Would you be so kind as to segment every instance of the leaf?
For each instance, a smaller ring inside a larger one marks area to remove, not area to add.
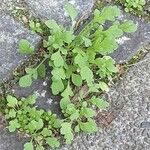
[[[79,52],[76,57],[74,59],[75,64],[78,64],[80,68],[88,65],[88,60],[86,56],[82,56]]]
[[[10,95],[7,95],[7,99],[6,97],[8,103],[6,104],[10,107],[14,107],[18,104],[18,100],[14,97]]]
[[[51,136],[52,135],[52,131],[47,128],[44,128],[41,133],[43,133],[41,134],[45,137]]]
[[[51,73],[52,73],[52,74],[55,79],[60,81],[61,79],[65,79],[66,77],[65,73],[63,68],[62,67],[60,68],[54,68]]]
[[[51,60],[55,61],[54,62],[54,64],[57,68],[58,67],[64,66],[64,60],[61,55],[59,51],[57,53],[56,51],[53,55],[52,53]]]
[[[88,84],[91,84],[93,81],[93,73],[90,69],[89,67],[85,66],[86,67],[82,67],[81,70],[81,75],[82,79],[87,81]]]
[[[64,97],[66,98],[62,98],[60,102],[60,106],[62,110],[66,110],[67,107],[71,102],[69,98],[70,97]]]
[[[45,150],[43,146],[37,145],[36,150]]]
[[[133,21],[129,20],[130,21],[126,21],[118,27],[120,28],[120,29],[125,32],[130,33],[135,32],[137,30],[137,26],[136,23],[135,25]]]
[[[92,45],[92,44],[91,40],[83,36],[82,37],[82,38],[84,42],[86,47],[88,47]]]
[[[9,118],[15,118],[16,116],[16,111],[14,109],[10,109],[8,116],[9,114]]]
[[[51,89],[52,87],[52,92],[55,96],[56,95],[63,91],[64,89],[64,85],[62,81],[63,80],[55,80],[52,82]]]
[[[69,3],[66,3],[65,6],[65,10],[69,15],[70,16],[72,21],[74,21],[77,16],[78,12],[77,14],[77,11],[73,5]]]
[[[60,142],[55,138],[53,137],[50,137],[46,138],[46,141],[50,147],[54,148],[58,148],[60,146]]]
[[[38,67],[37,71],[39,76],[43,78],[45,77],[46,73],[46,68],[44,64],[42,64]]]
[[[75,105],[73,103],[69,103],[71,104],[68,104],[66,109],[66,113],[70,115],[74,114],[76,111]]]
[[[89,118],[95,116],[96,113],[95,112],[93,109],[85,107],[83,107],[80,112],[81,115],[87,118]]]
[[[30,46],[30,43],[25,39],[21,39],[19,42],[19,47],[20,53],[27,54],[32,54],[34,52],[34,48]]]
[[[61,128],[60,131],[62,135],[64,135],[65,140],[66,138],[66,143],[69,144],[70,144],[73,139],[74,136],[73,135],[72,131],[71,124],[67,122],[65,122],[61,124]]]
[[[81,122],[79,123],[81,124],[79,124],[82,131],[86,132],[87,133],[93,133],[98,131],[98,129],[97,125],[94,120],[89,119],[91,120],[85,123]]]
[[[92,104],[96,106],[100,109],[106,109],[109,105],[110,104],[106,101],[102,99],[93,97],[94,98],[92,98],[89,100]]]
[[[61,134],[66,135],[64,134],[68,133],[72,132],[71,123],[65,122],[61,124],[61,131],[60,129]]]
[[[61,95],[62,97],[66,98],[70,96],[73,96],[74,94],[70,86],[69,81],[67,87]]]
[[[109,90],[109,89],[108,85],[104,82],[99,82],[99,87],[100,87],[102,91],[104,91],[108,92]]]
[[[80,75],[76,74],[72,74],[72,80],[73,84],[77,86],[81,86],[82,84],[82,79]]]
[[[63,34],[63,39],[65,43],[69,44],[73,41],[75,37],[72,31],[65,31]]]
[[[55,20],[47,20],[45,23],[47,27],[51,29],[55,32],[60,30],[60,28],[58,24],[57,24]]]
[[[24,150],[34,150],[33,143],[31,142],[27,142],[29,143],[25,143],[24,146]]]
[[[71,114],[69,118],[73,121],[73,120],[77,120],[80,116],[79,111],[77,109],[75,112]]]
[[[31,105],[35,104],[37,97],[37,95],[36,94],[32,94],[34,95],[30,95],[26,100],[25,103],[27,103]]]
[[[22,87],[27,87],[31,86],[32,82],[32,80],[31,75],[26,75],[22,77],[21,77],[19,81],[19,85]]]
[[[9,128],[9,132],[13,132],[18,128],[20,128],[20,124],[19,124],[17,119],[13,119],[15,120],[11,120],[9,123],[9,127],[7,128]]]

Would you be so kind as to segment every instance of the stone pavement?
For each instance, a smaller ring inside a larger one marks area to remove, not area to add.
[[[149,103],[150,99],[150,54],[146,54],[148,55],[139,63],[133,67],[130,68],[130,70],[119,83],[112,87],[111,91],[105,96],[110,102],[112,106],[110,110],[119,115],[113,122],[109,128],[94,135],[84,135],[82,134],[76,137],[73,144],[69,146],[62,146],[61,150],[126,150],[126,149],[133,150],[150,150],[150,107]],[[16,7],[21,6],[28,12],[30,16],[34,16],[40,18],[41,20],[50,19],[54,19],[65,26],[69,25],[70,21],[66,15],[63,8],[63,4],[65,0],[0,0],[0,76],[0,81],[5,79],[11,77],[14,69],[19,66],[29,58],[29,56],[24,56],[18,53],[18,41],[23,38],[28,39],[35,47],[38,51],[42,37],[36,34],[32,34],[20,20],[12,18],[11,10]],[[124,20],[131,19],[138,25],[138,29],[134,34],[130,35],[127,34],[118,40],[120,47],[116,52],[111,54],[118,63],[127,62],[136,53],[139,48],[144,46],[146,43],[150,42],[150,25],[144,21],[132,15],[122,12],[123,14],[118,20]],[[51,76],[49,71],[45,80],[39,79],[33,83],[32,87],[23,89],[18,86],[16,82],[11,88],[7,89],[7,92],[13,92],[17,97],[27,96],[35,92],[38,94],[39,98],[37,105],[42,108],[48,109],[49,107],[54,113],[59,113],[59,105],[58,107],[59,97],[53,96],[49,89]],[[8,133],[6,128],[0,128],[0,150],[22,150],[24,139],[19,138],[17,135]],[[94,4],[94,0],[70,0],[68,1],[75,5],[79,12],[79,17],[84,15],[88,16],[91,11]],[[0,87],[0,94],[1,92],[1,85]]]
[[[116,111],[119,115],[117,117],[107,129],[103,130],[98,133],[91,135],[78,135],[71,146],[66,146],[60,149],[63,150],[150,150],[150,53],[148,53],[147,56],[133,67],[131,67],[129,71],[118,84],[113,87],[111,91],[106,96],[112,105],[111,109],[118,110]]]

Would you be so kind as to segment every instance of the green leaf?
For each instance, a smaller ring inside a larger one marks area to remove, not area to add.
[[[19,47],[20,53],[27,54],[32,54],[34,52],[34,48],[30,46],[30,43],[25,39],[21,39],[19,42]]]
[[[75,112],[71,114],[69,118],[73,121],[74,120],[76,120],[80,117],[79,110],[76,110]]]
[[[18,128],[20,128],[20,124],[19,124],[17,119],[13,119],[15,120],[11,120],[9,123],[9,127],[7,128],[9,128],[9,132],[13,132]]]
[[[45,77],[46,73],[46,68],[44,64],[42,64],[38,67],[37,71],[38,75],[43,78]]]
[[[37,95],[36,94],[32,94],[34,95],[30,95],[26,100],[25,103],[27,103],[31,105],[35,104],[37,97]]]
[[[65,7],[65,11],[68,13],[72,20],[73,22],[77,16],[78,12],[77,14],[77,11],[73,5],[69,3],[66,3]]]
[[[92,45],[92,44],[91,40],[83,36],[82,37],[82,38],[84,42],[86,47],[88,47]]]
[[[22,77],[21,77],[19,81],[19,85],[22,87],[27,87],[31,86],[32,82],[32,78],[31,75],[26,75]]]
[[[37,145],[36,150],[44,150],[44,147],[39,145]]]
[[[90,119],[89,121],[85,123],[81,122],[80,122],[79,126],[80,125],[81,130],[87,133],[93,133],[98,131],[98,129],[97,125],[94,120],[92,120]]]
[[[76,111],[75,105],[73,103],[69,103],[71,104],[68,104],[66,109],[66,113],[70,115],[74,114]]]
[[[82,84],[82,79],[80,75],[76,74],[72,74],[72,80],[73,84],[77,86],[81,86]]]
[[[64,60],[61,55],[59,51],[57,53],[56,51],[53,55],[52,53],[51,60],[55,61],[54,62],[54,64],[57,68],[58,67],[64,66]]]
[[[94,110],[90,108],[83,107],[80,112],[81,115],[87,118],[89,118],[95,116],[95,114],[96,114]]]
[[[9,118],[15,118],[16,116],[16,111],[14,109],[10,109],[8,116],[9,114]]]
[[[55,80],[52,82],[51,89],[52,87],[52,92],[55,96],[56,95],[63,91],[64,89],[64,85],[62,81],[63,80]]]
[[[120,28],[120,29],[125,32],[130,33],[135,32],[137,30],[137,26],[133,21],[129,20],[130,21],[126,21],[118,27]]]
[[[34,150],[34,147],[32,142],[27,142],[29,143],[25,143],[24,146],[24,150]]]
[[[70,86],[69,81],[67,87],[61,95],[62,97],[66,98],[70,96],[73,96],[74,94]]]
[[[89,100],[92,104],[96,106],[100,109],[107,109],[105,108],[109,107],[109,103],[106,101],[102,99],[93,97],[94,98],[92,98]]]
[[[70,97],[64,97],[66,98],[62,98],[60,102],[60,106],[62,110],[66,110],[67,107],[71,102],[69,98]]]
[[[52,131],[47,128],[44,128],[41,133],[43,133],[41,134],[45,137],[51,136],[52,135]]]
[[[74,36],[72,31],[65,31],[63,34],[63,39],[65,43],[69,44],[74,40],[75,36]]]
[[[93,73],[89,67],[85,66],[86,67],[82,67],[81,70],[81,75],[82,79],[87,81],[88,84],[91,84],[93,81]]]
[[[100,87],[102,91],[104,91],[108,92],[109,90],[109,89],[108,85],[104,82],[99,82],[99,87]]]
[[[79,53],[78,53],[74,60],[75,64],[78,64],[80,66],[78,67],[83,67],[88,65],[88,58],[85,56],[83,56]]]
[[[60,129],[61,134],[66,135],[64,134],[68,133],[72,132],[71,123],[65,122],[61,124],[61,131]]]
[[[60,26],[57,24],[55,20],[47,20],[45,23],[47,27],[51,29],[55,32],[60,30]]]
[[[53,137],[50,137],[46,138],[46,141],[49,146],[53,148],[58,148],[60,146],[60,142],[55,138]]]
[[[73,135],[72,131],[71,124],[67,122],[65,122],[61,124],[61,130],[60,131],[62,135],[64,135],[65,140],[66,138],[66,143],[69,144],[70,144],[73,139],[74,136]]]
[[[53,77],[57,80],[65,79],[66,77],[64,69],[62,67],[60,68],[54,68],[51,73],[52,73]]]
[[[18,104],[18,100],[14,97],[10,95],[7,95],[7,99],[6,97],[8,103],[6,104],[10,107],[14,107]]]

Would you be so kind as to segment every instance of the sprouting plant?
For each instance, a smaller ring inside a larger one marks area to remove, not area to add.
[[[31,142],[25,144],[24,149],[33,150],[33,147],[37,147],[36,150],[44,150],[43,146],[46,143],[53,148],[58,147],[59,143],[60,136],[64,137],[66,143],[71,143],[73,139],[75,132],[83,131],[89,133],[97,132],[98,128],[94,119],[96,112],[93,105],[100,109],[106,109],[109,103],[102,99],[92,96],[96,93],[107,92],[109,89],[106,80],[110,78],[113,74],[117,72],[117,69],[115,65],[115,61],[108,55],[118,48],[117,39],[125,33],[130,33],[135,31],[138,27],[132,21],[118,22],[116,17],[120,16],[120,10],[115,6],[107,6],[100,11],[96,9],[94,12],[94,17],[83,29],[78,35],[74,33],[75,18],[77,17],[77,12],[71,4],[66,4],[65,9],[70,16],[72,23],[71,29],[67,29],[60,25],[59,26],[55,20],[47,20],[45,23],[51,34],[43,40],[43,45],[47,50],[42,61],[41,61],[39,65],[34,68],[29,67],[25,69],[26,75],[20,78],[19,83],[21,87],[26,87],[31,86],[33,80],[37,80],[38,76],[45,77],[46,71],[45,62],[48,61],[51,70],[52,78],[51,90],[54,95],[61,95],[60,105],[64,118],[59,120],[54,114],[41,110],[39,110],[33,106],[35,99],[29,97],[20,101],[9,95],[7,98],[8,104],[8,108],[6,111],[6,117],[9,121],[9,130],[14,131],[17,129],[26,133],[31,137]],[[25,40],[21,40],[19,44],[20,52],[28,54],[34,53],[34,50],[30,44],[30,43]],[[88,98],[81,92],[77,97],[74,101],[75,94],[74,90],[83,86],[87,86],[88,90]],[[105,25],[109,21],[110,26],[105,28]],[[56,137],[55,133],[59,133],[59,137]]]
[[[145,4],[146,3],[145,0],[125,0],[125,8],[126,6],[125,11],[127,12],[131,11],[135,9],[141,11],[143,10],[143,7]]]

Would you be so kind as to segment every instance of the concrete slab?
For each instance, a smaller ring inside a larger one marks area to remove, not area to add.
[[[19,40],[23,39],[27,39],[30,43],[37,48],[41,39],[38,35],[34,34],[33,34],[20,23],[14,20],[9,14],[3,13],[1,14],[0,15],[0,54],[0,80],[9,77],[13,70],[28,58],[28,56],[22,55],[19,52],[18,48],[18,44]]]
[[[31,12],[37,16],[41,19],[47,20],[48,19],[55,19],[57,22],[66,26],[68,26],[70,21],[69,20],[67,16],[67,15],[64,10],[64,6],[66,1],[64,0],[25,0],[26,3],[29,7]],[[69,0],[69,2],[73,4],[75,6],[79,13],[79,16],[82,16],[88,13],[89,15],[89,13],[92,9],[95,0]]]

